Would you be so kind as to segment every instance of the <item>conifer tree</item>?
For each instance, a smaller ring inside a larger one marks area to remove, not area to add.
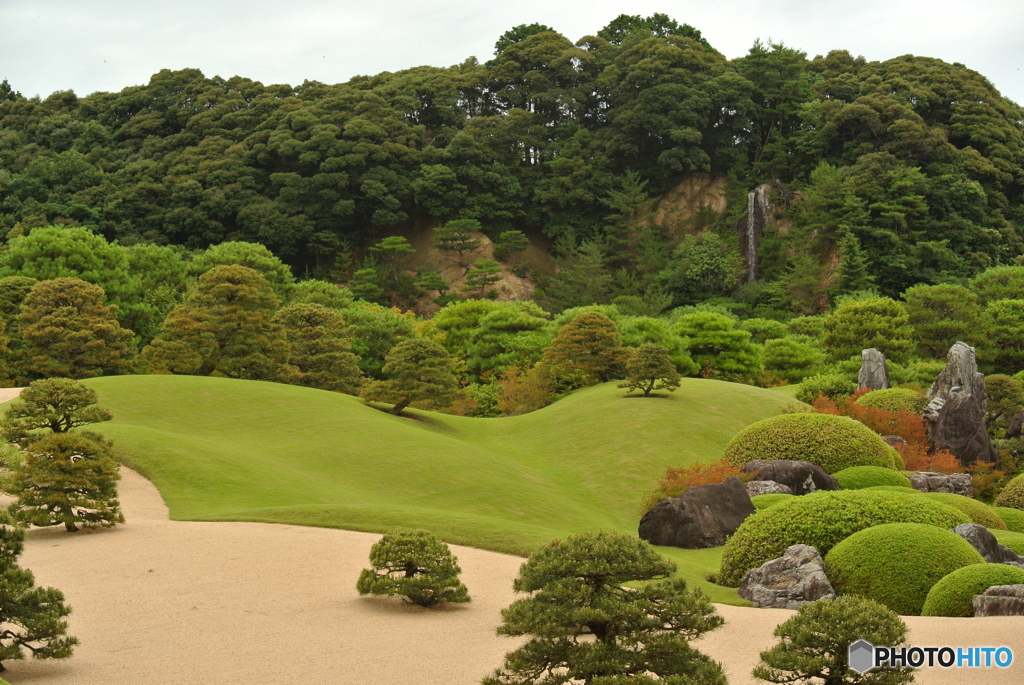
[[[616,377],[621,378],[628,355],[627,349],[622,346],[620,337],[614,322],[604,314],[592,311],[580,313],[561,329],[543,355],[544,361],[550,365],[555,376],[565,378],[576,377],[576,387],[607,381]]]
[[[457,578],[461,571],[456,558],[445,543],[427,531],[398,529],[383,536],[370,550],[370,562],[373,568],[363,570],[357,582],[358,594],[399,595],[420,606],[429,607],[441,603],[464,603],[470,601],[467,587]]]
[[[17,565],[17,560],[23,551],[25,532],[23,527],[15,525],[7,513],[0,511],[0,613],[0,622],[5,628],[0,634],[0,671],[5,670],[2,661],[23,659],[25,648],[37,659],[60,659],[70,657],[78,639],[67,636],[67,617],[72,610],[64,604],[64,595],[57,589],[36,587],[33,574]]]
[[[524,251],[529,247],[530,242],[526,235],[520,231],[516,230],[510,230],[508,231],[503,231],[493,245],[495,257],[501,260],[508,258],[511,268],[515,269],[517,254]]]
[[[31,443],[26,450],[24,461],[14,469],[10,479],[10,493],[18,498],[10,507],[11,515],[20,522],[42,526],[63,524],[68,532],[78,531],[78,525],[107,527],[124,522],[116,495],[116,482],[120,477],[117,464],[110,455],[109,446],[100,439],[67,432],[50,434]]]
[[[626,388],[631,392],[638,389],[642,390],[644,397],[648,397],[653,390],[666,389],[672,392],[679,387],[681,378],[667,349],[659,344],[647,343],[633,350],[626,365],[627,380],[618,386]]]
[[[348,328],[339,314],[319,304],[307,303],[296,303],[282,308],[275,314],[273,322],[281,326],[290,348],[289,366],[291,371],[284,378],[295,384],[326,390],[355,394],[358,390],[362,377],[358,357],[352,353],[347,337]]]
[[[493,285],[501,280],[500,267],[499,263],[490,259],[482,259],[474,261],[473,268],[467,275],[463,286],[460,290],[467,293],[473,293],[479,298],[483,298],[487,287]]]
[[[113,415],[109,411],[97,405],[97,394],[93,389],[79,382],[65,378],[51,378],[34,381],[20,393],[19,397],[11,403],[0,425],[0,435],[4,440],[24,447],[46,435],[38,431],[48,431],[52,433],[65,433],[82,426],[111,420]]]
[[[365,399],[391,402],[394,406],[388,411],[397,416],[414,401],[429,401],[441,407],[450,405],[456,395],[457,383],[451,367],[451,359],[447,351],[439,344],[430,340],[416,338],[401,341],[389,352],[382,370],[389,379],[370,383],[364,388],[362,395]]]
[[[625,533],[584,533],[553,542],[526,560],[513,584],[514,591],[531,595],[517,600],[502,612],[502,624],[498,629],[499,635],[529,637],[524,645],[506,655],[504,666],[483,681],[483,685],[546,685],[550,683],[617,683],[723,685],[727,682],[720,665],[691,647],[688,642],[724,623],[702,591],[688,589],[683,578],[671,578],[676,565],[658,554],[649,544]],[[658,580],[638,588],[622,587],[625,582]]]
[[[872,290],[875,285],[875,280],[869,269],[869,263],[858,239],[852,232],[847,232],[840,241],[839,245],[840,259],[840,273],[836,291],[840,293],[850,293],[860,291]]]
[[[132,348],[129,343],[134,333],[119,326],[113,307],[104,304],[104,292],[100,287],[77,278],[57,278],[36,283],[22,302],[17,320],[24,346],[21,352],[21,365],[28,374],[38,377],[59,376],[80,379],[128,372],[131,367]]]
[[[394,281],[398,281],[397,260],[404,256],[415,253],[415,250],[406,238],[401,236],[390,236],[385,238],[370,248],[370,251],[376,253],[387,266]]]
[[[158,335],[142,354],[151,371],[193,375],[213,375],[256,380],[274,380],[280,377],[289,355],[289,348],[280,325],[270,320],[279,302],[265,278],[253,269],[239,265],[221,265],[212,268],[201,276],[197,289],[186,304],[177,306],[165,320]]]
[[[460,219],[447,222],[443,227],[435,229],[434,247],[447,254],[455,254],[454,260],[461,266],[466,268],[464,253],[471,252],[479,247],[480,241],[473,238],[472,233],[481,231],[481,227],[478,221],[471,219]]]

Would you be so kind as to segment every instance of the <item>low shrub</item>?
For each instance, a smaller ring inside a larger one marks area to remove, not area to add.
[[[848,536],[871,526],[899,522],[927,524],[948,530],[960,524],[970,522],[969,516],[957,509],[914,493],[861,490],[820,491],[791,499],[757,511],[746,519],[726,543],[718,583],[736,588],[747,570],[758,567],[765,562],[780,557],[790,545],[805,544],[813,546],[823,555]]]
[[[908,494],[923,494],[911,487],[887,485],[881,485],[879,486],[871,486],[863,489],[867,491],[894,492]]]
[[[795,413],[778,415],[761,420],[740,431],[726,446],[724,459],[738,466],[755,459],[770,461],[782,459],[805,460],[819,465],[830,474],[849,467],[866,465],[894,468],[902,464],[896,451],[866,426],[846,417],[812,413]]]
[[[1024,473],[1013,478],[1002,490],[995,500],[995,505],[999,507],[1005,507],[1012,508],[1024,511]]]
[[[890,388],[871,391],[862,395],[856,400],[859,405],[883,409],[891,412],[906,411],[918,415],[922,413],[929,403],[928,397],[917,391],[907,388]]]
[[[993,507],[993,509],[1000,517],[1006,525],[1007,530],[1020,533],[1024,533],[1024,511],[1007,507]]]
[[[643,510],[647,511],[664,499],[677,496],[690,487],[711,484],[721,483],[731,476],[737,476],[746,481],[751,480],[751,474],[741,472],[739,467],[730,463],[724,459],[713,462],[699,463],[684,467],[670,467],[659,482],[657,489],[648,495],[643,503]]]
[[[1024,583],[1024,569],[998,563],[983,563],[970,565],[957,569],[942,578],[932,587],[927,596],[921,612],[922,616],[970,617],[974,615],[972,600],[974,595],[983,594],[985,590],[992,586]]]
[[[1008,531],[1004,531],[996,529],[991,531],[996,538],[999,544],[1003,545],[1020,555],[1024,556],[1024,533]]]
[[[823,374],[805,378],[800,384],[796,397],[799,401],[811,404],[817,397],[824,396],[834,399],[852,394],[856,389],[856,384],[843,374]]]
[[[751,497],[751,501],[757,510],[764,509],[796,497],[795,495],[782,493],[770,493]]]
[[[931,492],[933,493],[921,493],[929,498],[957,508],[967,514],[973,523],[980,524],[988,528],[1006,530],[1006,525],[996,512],[989,506],[979,501],[966,496],[948,493]]]
[[[842,489],[849,490],[880,486],[893,486],[907,488],[911,488],[911,484],[908,478],[892,469],[873,466],[857,466],[844,469],[833,474]]]
[[[426,607],[445,602],[460,603],[471,601],[466,586],[457,578],[461,571],[447,544],[425,530],[398,529],[386,534],[371,547],[369,556],[372,569],[364,569],[358,579],[357,588],[358,594],[393,595],[405,596],[412,603]]]
[[[826,574],[839,595],[856,595],[874,600],[902,615],[920,615],[930,589],[941,579],[959,568],[985,562],[980,554],[964,539],[952,532],[936,526],[918,523],[888,523],[867,528],[851,535],[834,546],[825,556]]]

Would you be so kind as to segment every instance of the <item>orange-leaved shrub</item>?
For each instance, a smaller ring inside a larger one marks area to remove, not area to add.
[[[643,512],[648,511],[661,500],[679,495],[689,487],[721,483],[731,476],[739,476],[741,480],[748,481],[753,477],[749,474],[741,472],[740,467],[730,463],[723,458],[713,462],[699,463],[683,467],[669,467],[659,483],[657,489],[647,495],[643,503]]]

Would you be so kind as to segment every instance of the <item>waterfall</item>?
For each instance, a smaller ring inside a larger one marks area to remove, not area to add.
[[[747,207],[747,225],[746,230],[747,252],[747,263],[748,281],[752,281],[756,280],[757,274],[757,259],[756,226],[757,195],[760,188],[756,188],[748,192]]]

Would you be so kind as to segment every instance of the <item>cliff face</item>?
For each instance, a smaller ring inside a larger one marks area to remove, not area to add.
[[[725,179],[705,174],[699,174],[682,180],[655,203],[647,221],[651,224],[659,224],[665,226],[671,234],[678,237],[698,231],[716,220],[725,212],[727,205]]]

